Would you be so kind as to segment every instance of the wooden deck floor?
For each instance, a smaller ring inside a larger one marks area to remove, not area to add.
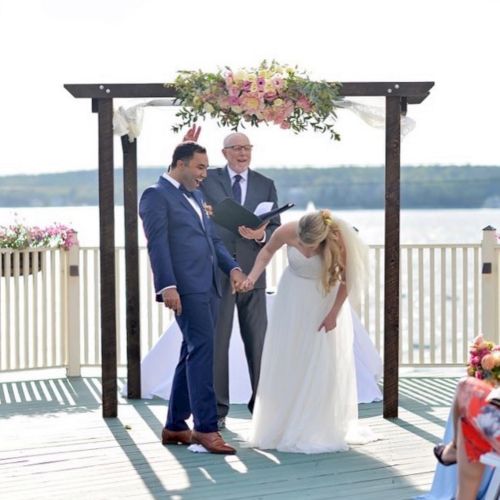
[[[191,453],[184,447],[163,447],[159,440],[167,405],[162,400],[120,401],[119,418],[105,420],[101,418],[99,378],[66,378],[0,383],[0,498],[11,499],[51,498],[64,499],[160,498],[183,499],[341,499],[408,499],[430,489],[435,465],[431,447],[442,437],[457,377],[415,377],[401,378],[400,417],[392,422],[381,418],[382,404],[360,405],[360,417],[381,436],[382,440],[362,446],[354,446],[349,452],[317,455],[300,455],[241,448],[236,456],[228,457]],[[223,436],[237,447],[249,424],[249,415],[244,405],[234,405]]]

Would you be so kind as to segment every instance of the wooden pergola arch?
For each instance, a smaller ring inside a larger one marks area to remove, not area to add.
[[[100,249],[101,340],[103,417],[117,417],[117,370],[115,262],[113,115],[113,98],[158,98],[177,97],[175,85],[151,84],[65,84],[65,88],[76,98],[90,98],[92,103],[92,112],[98,113],[98,133]],[[401,144],[400,116],[406,114],[408,104],[420,104],[429,94],[435,82],[343,82],[341,90],[341,96],[374,96],[385,97],[386,106],[385,131],[385,263],[384,320],[384,365],[383,418],[394,418],[398,416],[399,352],[399,288],[400,254],[400,151]],[[137,399],[141,398],[140,349],[140,327],[137,192],[137,141],[130,143],[127,136],[122,136],[125,229],[127,358],[128,398]]]

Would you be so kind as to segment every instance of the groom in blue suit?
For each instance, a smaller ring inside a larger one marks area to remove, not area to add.
[[[213,385],[213,348],[215,324],[220,294],[220,286],[217,279],[217,266],[230,277],[233,286],[236,290],[245,277],[238,264],[231,256],[215,233],[212,223],[206,214],[198,187],[207,175],[208,161],[206,149],[194,142],[184,142],[175,148],[169,172],[162,175],[156,184],[146,189],[141,198],[139,209],[148,243],[148,250],[154,277],[156,300],[175,311],[177,321],[183,336],[180,357],[173,380],[166,425],[162,432],[162,444],[202,444],[209,452],[223,454],[234,454],[237,450],[225,443],[218,431],[216,401]],[[194,430],[190,430],[185,421],[193,414]]]

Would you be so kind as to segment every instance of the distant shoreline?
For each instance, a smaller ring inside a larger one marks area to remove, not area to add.
[[[384,167],[343,166],[334,167],[260,168],[256,170],[274,180],[280,202],[292,201],[298,209],[304,209],[311,200],[317,206],[348,210],[383,209],[385,196]],[[401,170],[401,209],[425,209],[500,208],[500,166],[484,166],[476,165],[450,166],[441,165],[437,166],[404,166]],[[16,175],[0,176],[0,207],[14,207],[94,206],[98,204],[98,181],[97,170],[29,175]],[[146,187],[155,182],[164,171],[165,166],[138,168],[138,190],[139,196]],[[115,206],[122,206],[122,169],[115,169]]]

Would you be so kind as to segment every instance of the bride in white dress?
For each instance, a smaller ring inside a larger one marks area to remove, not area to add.
[[[243,287],[250,289],[274,254],[282,245],[287,244],[289,264],[282,276],[275,299],[265,340],[259,384],[248,443],[255,447],[289,452],[316,453],[348,450],[348,443],[363,443],[376,439],[374,434],[358,425],[356,380],[353,350],[353,327],[351,313],[346,298],[354,305],[362,288],[362,280],[365,276],[367,249],[349,225],[331,215],[329,211],[321,211],[303,216],[300,221],[285,224],[275,231],[267,245],[261,251]]]

